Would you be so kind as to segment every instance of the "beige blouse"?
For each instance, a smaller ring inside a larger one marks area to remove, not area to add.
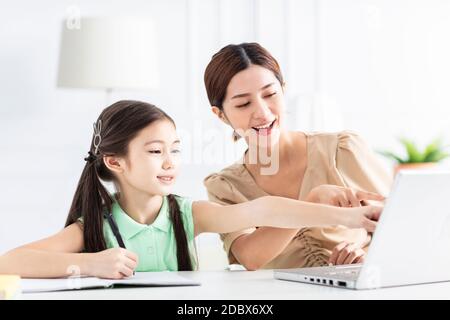
[[[300,191],[299,199],[303,201],[314,187],[324,184],[330,184],[354,188],[379,193],[387,196],[392,182],[391,177],[384,170],[374,154],[357,134],[347,131],[336,133],[307,133],[307,165]],[[326,265],[332,249],[340,242],[345,241],[359,244],[366,249],[370,241],[370,237],[364,229],[350,229],[340,225],[334,225],[326,228],[311,227],[307,228],[302,228],[286,247],[283,252],[266,264],[262,268],[287,268],[321,266]],[[252,200],[268,194],[258,186],[246,167],[240,162],[223,169],[218,173],[214,173],[203,179],[211,201],[225,205],[234,204]],[[233,241],[242,235],[252,233],[256,228],[248,229],[226,234],[220,234],[222,239],[230,264],[239,263],[230,250]]]

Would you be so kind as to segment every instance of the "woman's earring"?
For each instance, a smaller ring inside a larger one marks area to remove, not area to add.
[[[237,142],[241,137],[237,134],[235,130],[233,130],[232,138],[234,142]]]

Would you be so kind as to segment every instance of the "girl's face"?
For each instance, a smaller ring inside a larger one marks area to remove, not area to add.
[[[127,156],[119,160],[122,171],[119,177],[119,182],[138,191],[154,195],[166,195],[170,194],[174,183],[178,174],[178,170],[180,161],[180,142],[174,125],[168,120],[165,119],[154,122],[143,129],[139,133],[135,138],[131,140],[128,146],[128,152]]]
[[[227,88],[226,96],[223,103],[224,116],[218,108],[213,108],[213,112],[220,116],[223,121],[231,125],[241,137],[243,132],[248,145],[249,144],[256,144],[260,147],[267,147],[277,143],[280,135],[280,131],[283,121],[284,104],[283,93],[283,88],[273,72],[263,67],[256,65],[251,65],[250,67],[236,74],[231,80]]]

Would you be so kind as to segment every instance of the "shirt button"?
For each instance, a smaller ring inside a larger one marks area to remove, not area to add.
[[[147,249],[148,254],[154,254],[154,250],[153,246],[149,246]]]

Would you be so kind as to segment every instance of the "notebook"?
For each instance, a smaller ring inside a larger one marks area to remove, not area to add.
[[[21,282],[22,293],[28,293],[74,290],[100,288],[110,288],[118,286],[146,286],[150,287],[167,286],[196,286],[201,284],[199,282],[183,277],[176,273],[164,271],[166,272],[137,272],[134,276],[127,278],[118,280],[102,279],[94,277],[74,277],[54,279],[22,279]]]

